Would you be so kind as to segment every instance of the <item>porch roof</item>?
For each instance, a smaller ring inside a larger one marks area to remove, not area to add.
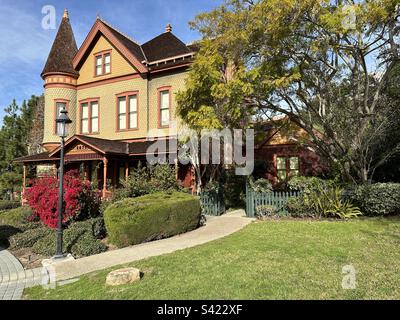
[[[32,162],[40,162],[55,161],[60,159],[56,157],[51,157],[49,156],[49,152],[42,152],[42,153],[31,155],[20,157],[13,160],[13,161],[17,163]]]
[[[68,148],[75,145],[74,142],[78,142],[86,146],[95,151],[98,155],[105,156],[109,155],[122,156],[139,156],[146,155],[149,147],[159,140],[151,140],[131,141],[131,142],[115,140],[111,140],[79,135],[74,135],[66,141],[65,145],[66,151],[66,157],[68,157]],[[14,162],[18,163],[35,162],[49,162],[59,160],[59,156],[60,146],[49,152],[45,152],[38,154],[16,158]],[[165,140],[166,143],[157,145],[156,153],[172,153],[177,151],[176,138],[170,138]],[[93,155],[82,152],[80,155],[81,157]],[[93,158],[83,158],[77,157],[81,160],[88,160]]]

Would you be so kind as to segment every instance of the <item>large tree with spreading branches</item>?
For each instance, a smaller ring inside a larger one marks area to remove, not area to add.
[[[198,15],[191,25],[203,35],[199,51],[189,73],[186,90],[178,95],[178,113],[192,129],[247,126],[251,120],[271,118],[277,114],[284,115],[306,131],[315,150],[338,168],[344,180],[362,182],[373,179],[376,170],[399,153],[400,147],[395,128],[399,128],[400,108],[398,101],[388,103],[387,87],[399,62],[400,9],[398,0],[258,0],[228,0],[225,4],[210,12]]]

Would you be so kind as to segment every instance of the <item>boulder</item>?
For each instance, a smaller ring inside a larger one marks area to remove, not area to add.
[[[140,271],[139,269],[130,267],[131,268],[124,268],[115,270],[109,273],[106,278],[106,284],[109,285],[113,286],[131,283],[140,280]]]

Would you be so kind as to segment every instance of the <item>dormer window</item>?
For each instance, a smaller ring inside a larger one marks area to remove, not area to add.
[[[101,53],[95,54],[95,76],[99,76],[111,73],[111,53],[110,51],[106,51]]]

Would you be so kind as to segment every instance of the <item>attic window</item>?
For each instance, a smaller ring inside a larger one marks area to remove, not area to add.
[[[103,52],[101,53],[95,54],[95,76],[99,76],[111,73],[111,53],[112,52],[108,51],[107,52]]]

